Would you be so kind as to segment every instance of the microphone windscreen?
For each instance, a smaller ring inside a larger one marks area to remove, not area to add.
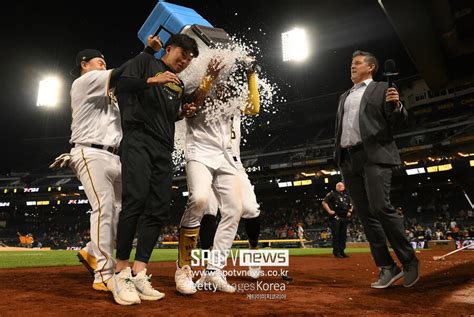
[[[394,60],[393,59],[389,59],[385,61],[384,68],[385,73],[395,73],[396,71],[396,64]]]

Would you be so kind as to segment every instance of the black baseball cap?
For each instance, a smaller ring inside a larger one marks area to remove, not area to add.
[[[78,77],[80,76],[81,68],[81,62],[84,61],[88,61],[94,58],[99,57],[105,60],[105,58],[101,52],[97,50],[93,49],[85,49],[77,53],[75,62],[76,66],[72,69],[70,73],[74,76]]]

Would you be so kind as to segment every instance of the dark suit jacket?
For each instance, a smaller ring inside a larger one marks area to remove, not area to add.
[[[385,97],[388,86],[387,82],[378,82],[372,81],[366,89],[362,97],[359,113],[359,118],[360,130],[363,147],[369,161],[376,164],[400,165],[401,162],[397,147],[393,138],[392,130],[398,121],[406,120],[408,115],[404,106],[401,112],[393,112],[385,102]],[[336,141],[334,155],[335,161],[339,167],[341,164],[341,151],[340,142],[342,131],[342,123],[344,108],[344,104],[349,92],[349,90],[340,96],[338,109],[336,119]]]

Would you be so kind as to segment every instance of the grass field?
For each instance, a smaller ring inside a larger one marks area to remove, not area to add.
[[[55,250],[50,251],[10,251],[0,252],[0,268],[40,267],[55,266],[70,266],[81,265],[76,257],[77,251]],[[156,249],[153,253],[150,262],[173,261],[177,260],[177,249]],[[290,256],[311,255],[317,255],[332,254],[332,248],[317,248],[299,249],[289,249],[290,253]],[[346,253],[364,253],[369,252],[369,248],[347,248]],[[131,258],[133,259],[135,251],[133,249]]]

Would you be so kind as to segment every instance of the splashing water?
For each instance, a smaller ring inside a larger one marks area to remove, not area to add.
[[[194,59],[186,69],[178,75],[185,85],[187,95],[192,93],[200,84],[206,73],[209,62],[214,58],[219,58],[224,66],[206,97],[214,99],[212,103],[207,103],[200,111],[205,117],[206,124],[211,124],[221,120],[230,120],[231,116],[240,115],[241,111],[246,105],[249,95],[247,79],[244,71],[238,63],[248,56],[255,56],[262,58],[259,54],[260,50],[256,45],[257,43],[246,44],[243,40],[232,37],[232,44],[218,45],[214,48],[199,47],[200,53],[198,57]],[[260,97],[260,113],[275,114],[278,109],[274,106],[274,102],[284,102],[284,98],[278,97],[279,88],[267,78],[265,72],[259,71],[257,75],[257,84]],[[175,150],[173,154],[173,161],[178,170],[181,170],[184,164],[184,156],[186,129],[186,123],[183,119],[175,124]],[[246,143],[246,136],[250,134],[256,122],[258,116],[242,116],[242,144]],[[227,88],[224,93],[220,92],[225,101],[215,97],[219,86],[223,86]]]

